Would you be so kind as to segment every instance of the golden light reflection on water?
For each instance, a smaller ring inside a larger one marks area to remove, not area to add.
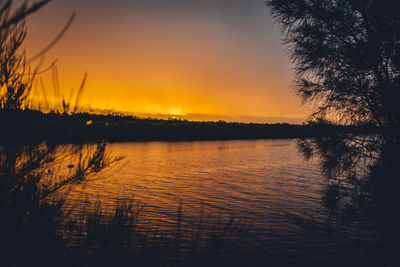
[[[301,259],[317,259],[327,257],[334,253],[342,257],[333,259],[338,264],[349,261],[359,263],[360,257],[364,257],[367,263],[369,258],[355,243],[326,231],[328,215],[321,210],[320,200],[324,183],[316,164],[312,162],[305,162],[297,151],[296,140],[258,140],[254,141],[171,142],[114,143],[109,145],[115,155],[124,155],[125,159],[115,164],[113,168],[107,169],[98,176],[89,177],[88,181],[74,188],[67,196],[66,206],[74,217],[96,211],[96,203],[100,202],[103,211],[112,213],[121,200],[134,200],[133,204],[140,211],[135,231],[150,233],[163,233],[173,239],[182,234],[189,241],[201,230],[205,237],[211,237],[218,227],[220,233],[225,233],[228,225],[246,230],[244,235],[240,232],[228,233],[227,238],[261,253],[261,257],[279,263],[286,260],[283,255],[298,254]],[[77,161],[73,158],[65,158],[60,168],[66,172],[69,165]],[[352,229],[352,233],[364,238],[365,234],[362,229]],[[288,259],[288,266],[294,265],[297,259]]]
[[[100,201],[106,206],[114,206],[116,199],[134,199],[144,205],[142,216],[157,225],[169,225],[175,221],[177,209],[181,205],[186,217],[195,218],[200,216],[219,215],[225,218],[232,216],[250,220],[259,226],[272,225],[276,227],[288,227],[282,216],[286,211],[298,215],[300,206],[318,210],[320,183],[319,173],[314,166],[307,163],[297,153],[294,141],[288,140],[264,141],[185,142],[170,143],[166,142],[132,143],[118,143],[109,145],[114,154],[125,155],[124,159],[98,177],[78,186],[69,196],[74,203],[86,195],[91,202]],[[72,164],[66,160],[65,164]]]

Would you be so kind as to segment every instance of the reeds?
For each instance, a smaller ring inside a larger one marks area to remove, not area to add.
[[[180,205],[177,209],[176,221],[174,226],[162,231],[140,216],[144,207],[136,202],[127,200],[119,200],[112,211],[106,212],[97,202],[91,210],[87,206],[84,210],[76,211],[80,215],[75,215],[73,220],[64,229],[64,234],[68,236],[70,241],[67,246],[70,259],[84,266],[169,266],[194,266],[217,265],[222,264],[230,258],[234,258],[235,239],[247,230],[248,225],[240,222],[232,217],[227,221],[209,216],[208,219],[190,220],[186,219]],[[183,224],[189,226],[184,228]]]

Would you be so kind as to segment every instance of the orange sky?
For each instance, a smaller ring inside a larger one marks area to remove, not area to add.
[[[82,101],[93,108],[108,109],[138,113],[187,115],[195,119],[222,119],[261,122],[281,121],[300,122],[307,112],[290,88],[291,75],[287,57],[280,43],[279,34],[261,0],[123,0],[108,1],[72,0],[55,0],[28,20],[29,35],[25,44],[28,55],[33,55],[44,47],[56,36],[73,12],[77,11],[77,18],[62,40],[46,55],[47,65],[57,58],[61,90],[68,96],[72,87],[78,88],[85,71],[89,73]],[[43,75],[48,92],[52,92],[51,72]]]

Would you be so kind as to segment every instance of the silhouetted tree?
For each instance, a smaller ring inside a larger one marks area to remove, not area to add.
[[[106,143],[100,142],[94,146],[71,146],[69,150],[60,153],[61,148],[55,143],[51,143],[43,137],[37,129],[29,129],[29,119],[23,114],[28,112],[22,110],[28,106],[28,99],[38,67],[31,69],[24,52],[21,48],[26,35],[25,19],[31,14],[37,11],[51,0],[31,1],[25,1],[15,6],[12,0],[4,1],[0,0],[0,130],[2,134],[0,141],[0,254],[4,266],[45,265],[52,265],[63,256],[65,241],[60,233],[62,225],[62,221],[66,219],[62,209],[64,202],[63,196],[54,196],[62,190],[66,190],[70,186],[80,183],[103,169],[119,158],[112,157],[106,150]],[[76,158],[75,164],[63,167],[69,171],[65,174],[55,171],[63,162],[64,157]],[[20,138],[25,126],[29,133],[26,137]]]
[[[397,95],[400,88],[400,17],[398,13],[397,1],[381,0],[266,0],[267,5],[271,8],[273,17],[277,20],[283,33],[283,39],[289,50],[293,61],[295,63],[297,92],[305,102],[314,102],[315,106],[313,117],[328,116],[336,120],[356,123],[363,122],[372,122],[387,129],[386,134],[394,136],[398,132],[400,120],[400,112]]]
[[[399,162],[400,145],[398,141],[400,136],[400,107],[397,96],[400,88],[400,17],[398,13],[397,1],[383,0],[266,0],[267,5],[271,8],[273,16],[279,24],[283,35],[283,40],[288,49],[296,71],[295,86],[298,94],[304,102],[314,102],[314,111],[311,116],[316,124],[329,125],[324,118],[341,122],[379,126],[369,135],[341,131],[298,141],[300,150],[306,158],[315,157],[320,161],[322,171],[326,180],[326,186],[321,202],[327,209],[332,219],[337,222],[343,220],[347,222],[366,221],[377,221],[385,231],[381,248],[386,265],[396,265],[397,255],[393,248],[399,237],[399,222],[396,210],[399,202],[400,173]]]
[[[26,32],[25,21],[26,17],[35,12],[46,4],[51,0],[42,0],[30,4],[26,1],[18,6],[13,8],[13,0],[4,1],[0,0],[0,109],[9,109],[13,110],[21,108],[25,102],[30,92],[35,75],[35,71],[31,72],[26,62],[25,53],[21,52],[20,48],[26,36]]]

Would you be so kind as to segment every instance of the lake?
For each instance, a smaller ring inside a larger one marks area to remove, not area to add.
[[[369,225],[346,227],[340,224],[330,224],[328,214],[321,205],[322,191],[324,187],[324,181],[316,161],[305,161],[297,149],[296,139],[282,140],[224,141],[190,142],[151,142],[113,143],[108,146],[114,155],[121,155],[125,158],[103,173],[102,177],[92,180],[74,190],[70,196],[71,202],[77,204],[83,193],[92,201],[99,201],[106,206],[112,206],[117,199],[134,199],[143,209],[140,214],[147,227],[166,231],[175,227],[179,216],[183,217],[181,227],[189,234],[194,228],[194,222],[215,220],[223,224],[231,222],[238,225],[246,225],[245,230],[236,235],[232,233],[233,239],[240,247],[233,256],[240,257],[243,265],[269,264],[283,266],[304,265],[361,265],[372,264],[379,260],[367,241],[374,238],[375,233]],[[80,204],[80,208],[89,208],[90,205]]]

